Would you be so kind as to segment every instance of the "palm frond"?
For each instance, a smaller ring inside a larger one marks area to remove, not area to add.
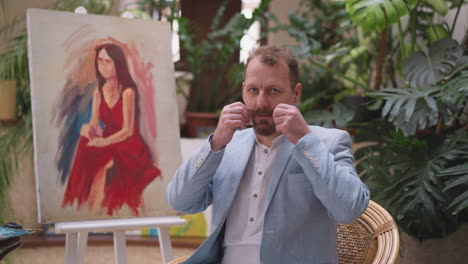
[[[0,196],[0,209],[6,208],[6,204],[7,190],[11,182],[11,176],[14,170],[18,168],[18,161],[20,156],[28,151],[32,149],[32,130],[30,116],[29,116],[14,126],[0,130]],[[0,222],[3,216],[0,211]]]
[[[450,141],[445,148],[450,148],[450,151],[445,153],[446,154],[440,157],[450,161],[453,165],[439,171],[435,176],[446,180],[445,185],[444,192],[452,192],[456,194],[454,198],[449,205],[449,208],[453,208],[453,214],[457,214],[464,210],[468,210],[468,136],[462,128],[450,138]]]
[[[440,98],[444,103],[448,105],[452,105],[456,106],[463,102],[464,99],[466,99],[468,92],[468,71],[462,71],[458,76],[443,84],[438,87],[442,91]]]
[[[14,39],[14,45],[9,48],[6,52],[0,54],[0,79],[13,80],[23,80],[28,79],[28,70],[27,39],[25,34]]]
[[[402,89],[390,88],[382,89],[382,92],[370,93],[370,95],[384,100],[384,105],[382,111],[382,117],[385,117],[394,124],[396,128],[400,129],[407,135],[414,135],[417,130],[422,130],[435,125],[439,116],[439,109],[437,101],[437,96],[439,91],[439,87],[432,87],[432,88],[421,90],[413,88]]]

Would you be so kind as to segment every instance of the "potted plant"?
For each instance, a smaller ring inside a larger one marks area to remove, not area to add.
[[[152,0],[139,1],[139,9],[131,12],[142,18],[152,18],[157,12],[157,19],[167,21],[173,26],[176,21],[178,27],[173,29],[177,31],[180,40],[182,61],[176,63],[176,84],[180,105],[184,106],[184,115],[180,115],[181,119],[185,119],[185,127],[182,134],[188,137],[202,136],[198,133],[207,128],[206,134],[216,127],[218,119],[218,112],[223,106],[240,98],[241,91],[240,87],[243,79],[244,64],[240,63],[237,56],[240,49],[240,42],[246,30],[256,21],[261,22],[262,26],[266,28],[266,11],[270,0],[262,0],[261,4],[253,13],[250,19],[239,13],[235,13],[223,26],[222,22],[226,15],[226,10],[232,0],[223,0],[213,17],[210,27],[210,32],[200,40],[197,40],[196,34],[198,29],[190,19],[181,15],[183,1]]]
[[[27,44],[25,24],[25,18],[15,17],[7,22],[8,17],[5,8],[7,3],[1,2],[2,7],[0,10],[4,15],[5,23],[0,30],[0,121],[0,157],[0,208],[6,209],[6,192],[11,182],[11,175],[14,167],[17,167],[17,159],[19,155],[32,146],[32,133],[30,109],[29,80],[29,74],[27,52]],[[1,211],[0,213],[0,220],[3,219]]]
[[[375,38],[375,34],[366,34],[360,29],[354,27],[343,2],[336,1],[335,2],[302,0],[297,11],[290,11],[288,15],[289,24],[282,24],[278,22],[273,30],[285,30],[296,40],[297,44],[290,47],[301,61],[301,73],[300,80],[303,86],[303,100],[299,107],[308,123],[329,127],[338,127],[354,132],[349,126],[358,121],[362,121],[369,114],[364,105],[370,99],[363,96],[364,92],[371,91],[370,84],[370,70],[368,66],[372,57],[372,51],[369,47]]]
[[[24,19],[18,18],[14,18],[9,22],[6,10],[2,10],[4,15],[3,20],[6,25],[0,28],[0,120],[6,120],[11,121],[17,119],[17,93],[19,88],[24,82],[28,78],[26,41],[25,41],[24,37],[26,33],[21,24],[24,24]],[[2,7],[6,5],[6,3],[2,3]]]
[[[259,21],[266,29],[266,13],[268,5],[271,0],[262,0],[259,7],[255,9],[250,19],[239,13],[235,14],[225,25],[221,26],[221,19],[230,0],[224,0],[213,18],[211,26],[211,32],[201,41],[195,41],[193,24],[186,17],[178,17],[181,45],[186,55],[186,68],[193,76],[189,93],[183,93],[188,102],[186,117],[185,135],[189,137],[195,137],[201,129],[197,127],[215,127],[218,119],[217,112],[225,105],[241,98],[241,85],[245,68],[244,64],[239,62],[236,56],[240,48],[240,42],[245,32],[255,21]]]
[[[306,8],[289,14],[290,25],[280,25],[280,29],[286,29],[297,41],[296,52],[304,61],[306,72],[303,101],[300,107],[309,122],[329,126],[348,126],[353,116],[341,103],[338,96],[363,94],[374,98],[374,103],[368,106],[381,114],[355,123],[355,142],[374,142],[369,146],[355,152],[358,172],[371,190],[372,198],[384,206],[393,216],[402,230],[421,240],[446,236],[468,221],[468,166],[467,105],[468,65],[467,56],[468,50],[467,35],[461,44],[451,39],[463,1],[433,1],[389,0],[381,1],[347,0],[329,2],[310,0],[304,1]],[[457,14],[452,24],[438,23],[435,17],[445,15],[451,8]],[[325,96],[330,99],[325,104],[321,101]],[[404,24],[399,21],[403,18],[410,22]],[[355,34],[343,34],[351,29]]]
[[[4,79],[0,76],[0,120],[14,120],[16,117],[16,97],[17,89],[15,80],[8,79]]]
[[[377,55],[384,55],[384,60],[376,60],[373,66],[377,72],[386,73],[381,75],[380,83],[393,88],[383,88],[378,92],[369,93],[377,102],[376,106],[381,112],[381,118],[370,123],[363,123],[354,140],[359,141],[373,141],[373,145],[358,150],[354,156],[360,161],[356,167],[371,190],[372,198],[384,206],[394,217],[401,229],[410,235],[421,240],[443,237],[457,230],[460,225],[468,221],[468,160],[467,109],[467,97],[468,72],[466,35],[461,44],[451,38],[463,1],[384,1],[385,3],[354,0],[346,0],[347,9],[355,24],[379,35]],[[457,14],[452,26],[445,23],[436,23],[435,14],[445,15],[449,9],[455,9]],[[410,22],[404,28],[399,19],[407,16]],[[396,30],[396,38],[391,39],[389,33]]]

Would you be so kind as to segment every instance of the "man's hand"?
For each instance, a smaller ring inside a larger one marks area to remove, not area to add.
[[[273,112],[273,117],[275,125],[277,131],[282,132],[285,136],[291,143],[295,144],[304,136],[310,132],[310,130],[308,126],[298,108],[292,105],[284,104],[278,104],[275,108]]]
[[[236,102],[231,104],[224,106],[216,129],[211,140],[211,147],[213,151],[218,151],[226,146],[231,140],[236,129],[244,129],[250,121],[250,114],[244,104],[240,102]]]

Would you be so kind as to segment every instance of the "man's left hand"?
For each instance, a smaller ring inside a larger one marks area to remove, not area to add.
[[[275,108],[273,112],[273,117],[276,128],[276,130],[284,134],[287,139],[292,143],[295,144],[304,136],[310,132],[309,128],[298,108],[292,105],[286,104],[278,104]]]

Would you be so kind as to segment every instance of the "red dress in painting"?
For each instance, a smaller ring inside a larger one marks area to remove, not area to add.
[[[128,205],[134,215],[138,215],[138,209],[142,207],[142,193],[147,186],[157,177],[161,175],[160,170],[153,165],[152,159],[149,151],[142,139],[139,133],[137,120],[135,121],[132,135],[125,140],[102,147],[86,146],[89,141],[86,137],[81,137],[75,156],[64,197],[62,207],[73,204],[77,199],[79,209],[88,199],[90,194],[91,187],[98,171],[108,164],[112,159],[114,165],[107,170],[104,192],[104,197],[101,206],[107,208],[107,214],[112,215],[114,211],[120,209],[124,204]],[[113,108],[109,108],[102,95],[99,110],[100,119],[104,125],[103,137],[105,138],[112,135],[120,130],[123,125],[123,102],[122,95]]]

